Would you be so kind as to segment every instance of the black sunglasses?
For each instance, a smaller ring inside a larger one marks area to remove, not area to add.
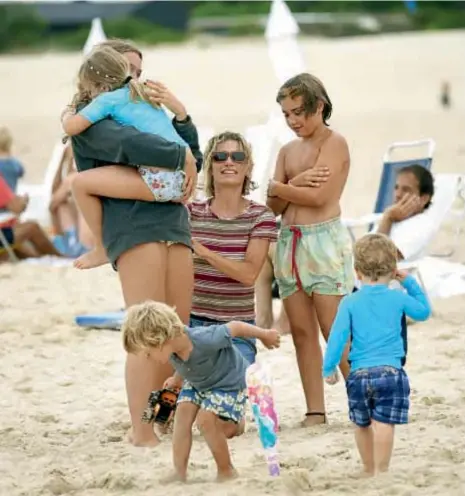
[[[246,156],[245,152],[241,151],[225,152],[221,151],[219,152],[215,152],[213,155],[213,160],[217,162],[225,162],[229,157],[234,162],[244,162],[246,157]]]

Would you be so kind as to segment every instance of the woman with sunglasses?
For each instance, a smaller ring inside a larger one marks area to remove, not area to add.
[[[194,252],[194,290],[190,325],[194,327],[225,323],[233,320],[254,323],[255,319],[254,302],[254,284],[266,258],[270,242],[275,241],[277,237],[277,229],[275,217],[270,208],[246,198],[253,186],[251,178],[253,165],[251,147],[239,133],[224,132],[211,138],[207,145],[204,155],[204,177],[207,199],[203,201],[195,201],[189,204]],[[247,361],[253,364],[257,351],[254,339],[234,338],[234,343]],[[244,426],[225,422],[225,432],[228,437],[242,434]]]

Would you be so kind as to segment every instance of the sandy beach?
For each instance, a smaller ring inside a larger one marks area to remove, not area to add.
[[[217,496],[249,495],[352,494],[405,496],[430,495],[464,496],[465,492],[465,387],[462,377],[465,360],[465,295],[434,302],[436,315],[428,321],[409,326],[409,355],[407,367],[412,389],[411,424],[398,429],[391,473],[374,480],[356,480],[358,462],[343,383],[327,389],[328,426],[303,429],[298,424],[305,410],[291,338],[285,337],[280,351],[260,351],[260,356],[273,368],[278,412],[281,420],[280,449],[282,477],[269,478],[255,428],[251,422],[245,435],[231,442],[232,455],[241,478],[225,485],[214,484],[215,467],[205,443],[196,434],[190,467],[192,485],[160,486],[158,480],[171,468],[171,449],[169,435],[157,450],[136,450],[124,441],[129,426],[123,377],[124,355],[119,332],[82,330],[73,324],[76,314],[119,309],[124,305],[116,274],[108,267],[80,273],[71,267],[51,267],[25,264],[0,264],[1,297],[0,302],[0,378],[3,393],[0,399],[0,496],[53,496],[188,495]],[[465,30],[446,33],[414,34],[333,40],[301,39],[301,44],[309,69],[324,81],[334,104],[332,125],[348,138],[352,157],[352,169],[342,203],[345,216],[370,213],[377,192],[383,152],[390,142],[431,137],[437,142],[433,171],[465,173],[465,57]],[[164,81],[185,101],[198,126],[244,131],[248,126],[266,122],[278,85],[272,70],[263,40],[236,40],[201,47],[194,44],[145,50],[145,75]],[[40,183],[54,142],[60,137],[59,114],[72,92],[72,83],[81,54],[45,54],[38,56],[0,56],[1,123],[14,131],[16,153],[27,167],[27,182]],[[439,107],[439,90],[442,80],[451,82],[453,108],[446,111]],[[452,227],[449,221],[440,232],[431,249],[436,252],[451,245]],[[465,264],[463,241],[453,259]]]

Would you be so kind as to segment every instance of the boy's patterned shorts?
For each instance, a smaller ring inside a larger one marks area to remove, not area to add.
[[[410,389],[408,377],[404,370],[388,366],[370,368],[356,370],[350,373],[346,383],[349,406],[349,414],[350,420],[360,427],[368,427],[371,423],[371,419],[388,424],[408,424],[409,401]]]
[[[197,405],[200,409],[212,412],[217,415],[220,419],[238,423],[244,418],[247,399],[247,390],[231,391],[227,391],[216,389],[200,392],[185,380],[183,386],[178,398],[178,404],[184,402],[189,402]]]

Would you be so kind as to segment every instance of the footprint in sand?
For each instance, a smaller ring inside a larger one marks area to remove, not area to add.
[[[41,423],[46,423],[44,424],[51,423],[58,423],[59,421],[59,419],[53,415],[49,414],[45,414],[41,415],[36,415],[32,418],[35,418],[33,419]]]
[[[425,405],[430,406],[441,404],[445,403],[445,398],[440,396],[429,396],[431,397],[424,396],[426,397],[422,397],[420,401]]]
[[[33,392],[33,388],[29,386],[18,386],[20,387],[16,387],[15,390],[16,391],[20,393],[28,394]]]

